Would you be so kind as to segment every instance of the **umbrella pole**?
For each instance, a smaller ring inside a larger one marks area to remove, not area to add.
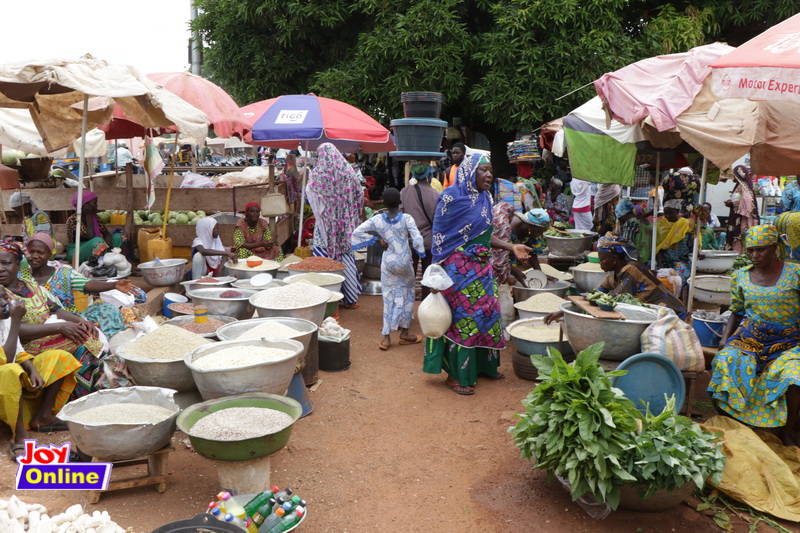
[[[659,207],[659,200],[660,172],[660,152],[656,152],[656,161],[655,182],[653,208],[653,214],[652,235],[650,264],[652,270],[657,271],[656,259],[657,251],[657,223]]]
[[[80,258],[80,232],[82,212],[83,198],[85,163],[85,150],[87,130],[88,104],[89,95],[84,92],[81,134],[81,144],[79,164],[79,173],[76,212],[77,221],[76,222],[75,248],[73,256],[73,267],[77,270]]]
[[[700,222],[696,216],[696,221],[694,245],[692,256],[692,261],[691,268],[689,289],[687,305],[687,314],[691,314],[693,306],[694,290],[694,282],[699,254],[701,245],[700,232]],[[707,158],[704,156],[701,177],[701,181],[700,190],[702,195],[705,195],[707,172]]]
[[[298,242],[297,246],[300,247],[302,246],[302,236],[304,217],[305,191],[307,179],[308,171],[307,164],[304,168],[303,174],[301,182],[301,197],[300,208],[299,221],[298,238]]]

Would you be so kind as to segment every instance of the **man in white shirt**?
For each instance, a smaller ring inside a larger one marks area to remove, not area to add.
[[[123,169],[126,167],[127,163],[132,163],[134,158],[125,143],[121,143],[116,151],[116,163],[118,168]]]

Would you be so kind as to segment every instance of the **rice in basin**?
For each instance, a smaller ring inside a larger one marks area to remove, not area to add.
[[[291,309],[309,307],[323,303],[327,303],[330,298],[330,291],[312,284],[302,281],[284,286],[265,290],[258,293],[253,299],[253,303],[257,306],[270,309]]]
[[[123,349],[123,356],[130,356],[137,359],[145,359],[157,361],[171,361],[183,359],[186,354],[203,345],[210,344],[212,341],[180,327],[166,324],[139,338]]]

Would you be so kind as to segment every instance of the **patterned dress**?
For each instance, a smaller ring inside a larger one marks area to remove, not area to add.
[[[426,256],[423,239],[412,217],[407,214],[400,213],[391,220],[385,212],[368,220],[355,229],[351,238],[354,250],[365,248],[375,243],[379,238],[369,233],[373,232],[388,243],[388,249],[384,251],[381,263],[381,281],[384,306],[382,335],[387,335],[401,328],[408,328],[412,322],[415,297],[414,293],[415,279],[411,251],[408,242],[410,238],[415,251],[422,257]]]
[[[250,249],[243,247],[243,243],[267,242],[272,240],[271,232],[269,228],[269,224],[266,219],[260,218],[255,227],[250,227],[245,219],[238,219],[233,232],[234,245],[238,258],[243,259],[255,255],[263,259],[278,261],[283,261],[283,253],[280,247],[276,244],[269,251],[264,248]]]
[[[496,282],[493,276],[489,246],[491,235],[490,229],[454,252],[441,264],[454,283],[451,288],[441,292],[449,304],[452,314],[452,324],[443,337],[427,340],[423,371],[432,374],[439,374],[443,369],[464,388],[476,384],[478,374],[497,375],[500,363],[498,350],[504,348],[503,325],[496,293]]]
[[[544,253],[547,245],[546,240],[542,237],[527,237],[521,240],[513,233],[511,224],[515,211],[510,204],[499,202],[492,207],[493,221],[493,236],[503,241],[515,244],[523,244],[532,248],[533,252],[537,255]],[[511,255],[509,251],[496,248],[491,249],[493,271],[498,284],[506,283],[511,273],[511,266],[516,264],[516,257]]]
[[[553,221],[568,223],[571,215],[571,209],[568,201],[566,197],[563,193],[558,194],[555,200],[552,199],[552,195],[548,193],[545,198],[545,208]]]
[[[774,286],[766,287],[753,284],[750,280],[751,266],[735,271],[732,276],[732,298],[730,310],[743,316],[739,332],[730,338],[726,347],[717,354],[712,363],[713,374],[708,391],[718,406],[739,421],[754,427],[782,427],[787,419],[785,392],[790,385],[800,385],[800,269],[800,265],[786,262],[779,279]]]

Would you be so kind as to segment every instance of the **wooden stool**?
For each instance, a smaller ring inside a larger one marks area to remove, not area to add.
[[[694,400],[696,392],[696,380],[698,373],[696,372],[691,372],[683,371],[682,373],[686,386],[685,398],[681,412],[687,417],[691,418],[692,414],[692,404]]]
[[[162,493],[166,491],[167,485],[167,472],[168,454],[176,449],[170,444],[159,450],[158,450],[147,456],[139,458],[119,461],[112,461],[112,473],[119,468],[138,465],[147,464],[148,470],[147,474],[140,477],[118,481],[109,481],[108,487],[105,491],[95,490],[89,490],[89,503],[95,504],[99,502],[102,493],[112,491],[150,485],[156,485],[157,492]],[[96,458],[92,458],[92,462],[108,462],[101,459]]]

